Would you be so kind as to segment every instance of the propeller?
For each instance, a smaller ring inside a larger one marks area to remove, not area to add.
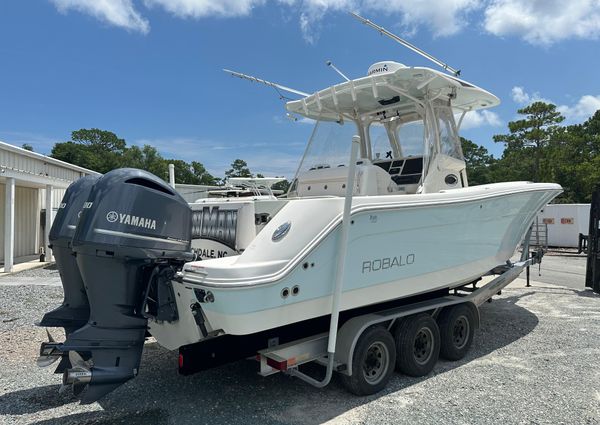
[[[92,373],[87,362],[75,351],[69,351],[68,357],[72,367],[64,371],[63,376],[63,381],[61,386],[59,389],[59,394],[63,394],[71,386],[74,395],[78,396],[83,392],[90,381]]]

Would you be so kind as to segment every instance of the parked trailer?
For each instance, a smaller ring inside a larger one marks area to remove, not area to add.
[[[479,325],[479,307],[494,295],[498,294],[525,269],[540,262],[543,254],[539,250],[531,254],[526,243],[519,262],[505,264],[489,273],[499,275],[479,288],[474,287],[476,282],[456,289],[453,295],[444,295],[390,308],[376,309],[365,314],[359,314],[344,321],[337,333],[334,358],[328,354],[329,332],[322,332],[289,341],[290,335],[302,335],[301,329],[291,327],[280,330],[279,334],[257,336],[254,340],[268,341],[268,346],[258,349],[254,357],[259,363],[259,375],[266,376],[282,372],[300,379],[316,387],[325,387],[329,382],[333,372],[337,372],[348,390],[357,395],[375,394],[386,386],[394,369],[411,376],[423,376],[431,372],[440,357],[450,360],[458,360],[464,357],[472,344],[474,332]],[[250,347],[253,341],[248,340],[222,344],[216,337],[213,346],[207,346],[205,342],[180,349],[180,372],[186,375],[215,365],[249,356],[241,347]],[[318,380],[300,370],[300,366],[313,363],[327,367],[324,379]],[[287,342],[280,343],[282,335]]]

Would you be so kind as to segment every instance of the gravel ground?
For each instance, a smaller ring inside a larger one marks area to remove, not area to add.
[[[543,259],[541,270],[541,277],[538,273],[538,267],[534,265],[531,269],[531,278],[535,281],[554,284],[576,289],[585,289],[585,275],[587,256],[568,252],[562,255],[558,255],[557,252],[549,252]]]
[[[325,389],[315,389],[295,379],[280,374],[265,378],[258,376],[254,362],[243,361],[187,377],[177,375],[177,355],[149,341],[146,346],[139,375],[97,403],[82,406],[68,393],[58,394],[60,376],[52,374],[52,369],[39,369],[35,364],[40,342],[45,340],[45,330],[32,325],[43,313],[62,302],[62,290],[57,272],[51,269],[36,269],[0,279],[0,337],[4,344],[0,354],[0,423],[83,424],[291,424],[329,423],[334,424],[496,423],[509,424],[600,424],[600,297],[587,291],[538,282],[526,289],[522,280],[516,281],[491,303],[481,307],[482,325],[476,334],[473,348],[463,360],[456,362],[440,361],[431,375],[421,378],[411,378],[396,374],[385,391],[374,396],[360,398],[348,394],[336,379]],[[56,337],[64,337],[57,331],[53,331]]]

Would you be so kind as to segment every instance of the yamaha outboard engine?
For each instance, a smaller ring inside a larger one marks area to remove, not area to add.
[[[190,247],[191,233],[191,211],[185,200],[162,180],[147,172],[135,169],[118,169],[105,174],[94,186],[85,204],[73,240],[73,249],[84,283],[90,307],[90,317],[86,325],[70,334],[60,350],[68,353],[73,368],[64,371],[63,385],[73,385],[74,394],[81,396],[81,403],[91,403],[137,375],[147,328],[147,317],[160,313],[163,320],[176,321],[178,316],[170,281],[185,262],[193,258]],[[153,296],[147,296],[150,290]]]
[[[72,250],[72,240],[84,203],[87,199],[93,186],[99,179],[95,176],[85,176],[72,183],[66,191],[49,233],[50,248],[52,248],[58,270],[60,275],[64,293],[64,299],[62,305],[50,312],[46,313],[38,325],[48,327],[63,327],[67,335],[86,324],[89,317],[89,305],[82,278]]]

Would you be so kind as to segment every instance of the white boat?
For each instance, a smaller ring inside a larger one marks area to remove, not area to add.
[[[235,233],[250,231],[253,238],[237,249],[238,255],[186,263],[181,282],[174,282],[180,318],[178,323],[149,322],[150,331],[159,343],[171,349],[201,341],[208,336],[250,334],[330,314],[346,188],[351,163],[355,165],[348,240],[341,304],[342,311],[442,289],[451,289],[477,279],[510,259],[538,211],[563,190],[556,184],[516,182],[469,187],[455,116],[467,112],[495,106],[500,102],[494,95],[472,84],[429,68],[405,66],[395,62],[379,62],[369,68],[367,76],[329,87],[286,105],[289,111],[315,120],[315,128],[287,198],[275,201],[277,205],[257,233],[251,219],[262,203],[256,201],[239,208]],[[206,334],[198,327],[189,306],[199,302],[206,320]],[[349,162],[353,136],[359,152],[357,158]]]
[[[266,224],[271,217],[287,202],[276,197],[283,195],[283,191],[271,189],[274,184],[284,180],[284,178],[253,178],[233,177],[228,179],[226,185],[221,188],[211,190],[207,192],[208,197],[198,199],[189,205],[192,209],[192,229],[191,246],[198,258],[202,260],[237,255],[247,247]]]
[[[245,177],[229,177],[224,186],[212,189],[205,192],[205,196],[198,199],[194,202],[201,202],[208,198],[252,198],[253,200],[262,199],[273,199],[278,196],[283,195],[283,191],[272,189],[272,185],[285,180],[285,178]]]
[[[315,128],[286,197],[276,198],[264,182],[239,182],[251,196],[202,199],[189,205],[169,185],[145,171],[124,169],[110,171],[86,191],[69,187],[56,222],[56,245],[65,247],[64,260],[72,249],[76,263],[57,260],[65,291],[86,291],[76,312],[67,293],[62,307],[44,318],[46,326],[63,326],[67,331],[67,341],[42,343],[39,365],[61,360],[56,370],[85,404],[97,400],[137,374],[147,330],[163,347],[180,350],[179,371],[184,374],[257,354],[263,376],[282,370],[319,387],[327,385],[335,369],[353,394],[371,394],[383,389],[394,368],[417,377],[431,372],[439,355],[455,360],[466,354],[478,322],[477,306],[496,293],[541,256],[530,258],[527,247],[517,265],[509,262],[539,210],[563,190],[553,183],[512,182],[469,187],[458,131],[465,113],[495,106],[500,100],[489,92],[446,73],[389,61],[373,64],[365,76],[307,94],[280,86],[304,97],[287,103],[287,111],[315,121]],[[298,370],[298,365],[313,360],[327,365],[325,378],[319,382]],[[493,273],[504,273],[465,298],[450,293]],[[193,248],[202,261],[191,261]]]

